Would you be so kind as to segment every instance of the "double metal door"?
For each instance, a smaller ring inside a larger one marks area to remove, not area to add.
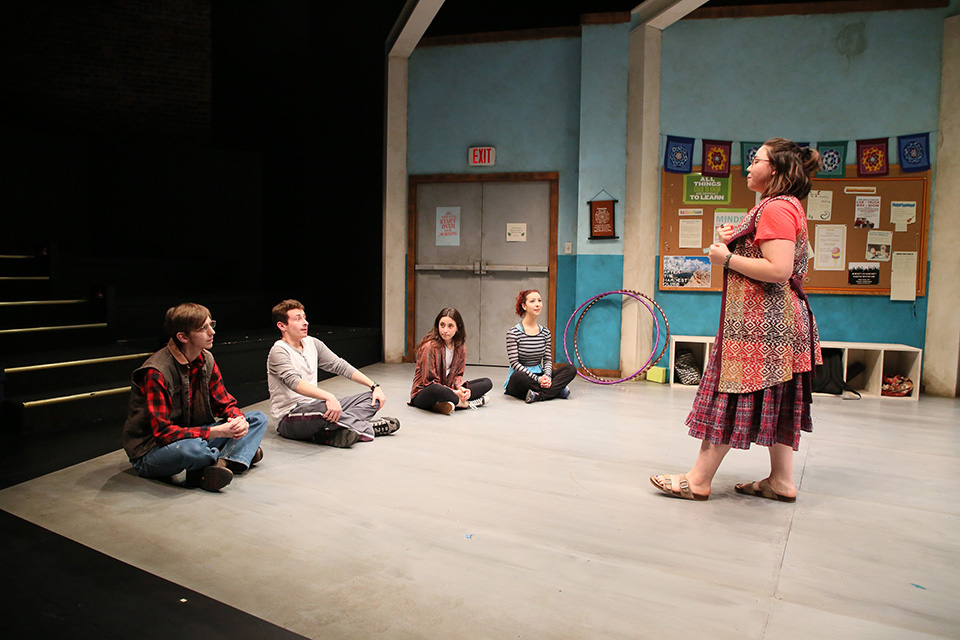
[[[416,302],[416,341],[429,331],[440,309],[453,306],[461,312],[467,337],[467,360],[469,364],[506,365],[505,331],[518,321],[514,308],[516,296],[521,289],[539,289],[546,299],[549,281],[550,183],[545,181],[528,182],[498,182],[430,183],[418,185],[417,193]],[[449,237],[438,232],[438,211],[458,218],[459,228],[454,245]],[[541,324],[546,324],[545,312]]]

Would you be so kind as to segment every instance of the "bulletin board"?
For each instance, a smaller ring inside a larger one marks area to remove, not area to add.
[[[855,166],[849,166],[846,178],[813,180],[811,195],[802,201],[808,220],[808,232],[813,253],[804,282],[804,290],[815,293],[890,295],[893,263],[910,257],[893,252],[916,252],[916,295],[925,296],[929,178],[930,171],[900,174],[898,166],[890,166],[890,176],[879,178],[857,178]],[[706,250],[714,241],[715,225],[735,220],[758,203],[758,195],[748,189],[740,167],[733,166],[728,182],[700,176],[698,166],[691,175],[662,171],[659,288],[668,291],[722,291],[722,267],[710,265]]]

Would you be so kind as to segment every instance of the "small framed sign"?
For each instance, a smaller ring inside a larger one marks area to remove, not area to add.
[[[593,240],[598,239],[617,239],[615,232],[615,204],[618,200],[612,199],[607,200],[593,200],[588,203],[590,206],[590,234],[589,239]]]

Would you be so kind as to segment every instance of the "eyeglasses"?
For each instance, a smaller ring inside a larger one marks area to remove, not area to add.
[[[201,332],[212,333],[215,328],[217,323],[215,320],[211,320],[211,321],[195,331]]]
[[[765,158],[758,158],[755,155],[750,164],[750,166],[754,166],[760,162],[770,162],[770,160]]]

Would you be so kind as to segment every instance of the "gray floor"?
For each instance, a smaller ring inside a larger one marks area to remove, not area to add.
[[[874,398],[859,401],[817,396],[814,408],[815,432],[804,436],[795,462],[800,497],[794,505],[736,495],[733,483],[764,477],[768,458],[763,447],[730,454],[719,472],[712,497],[705,503],[681,501],[658,493],[648,482],[649,474],[687,470],[699,444],[682,427],[694,391],[649,383],[602,386],[576,380],[572,399],[529,405],[497,393],[504,369],[468,367],[468,376],[489,375],[496,383],[489,406],[444,417],[405,406],[413,366],[378,364],[364,370],[388,392],[387,414],[402,419],[400,433],[346,450],[281,440],[272,429],[264,439],[265,461],[216,495],[136,478],[119,451],[0,492],[0,508],[105,553],[299,633],[316,638],[614,638],[858,639],[960,638],[960,463],[960,401],[925,397],[918,402]],[[339,395],[358,391],[357,385],[340,378],[323,384]]]

